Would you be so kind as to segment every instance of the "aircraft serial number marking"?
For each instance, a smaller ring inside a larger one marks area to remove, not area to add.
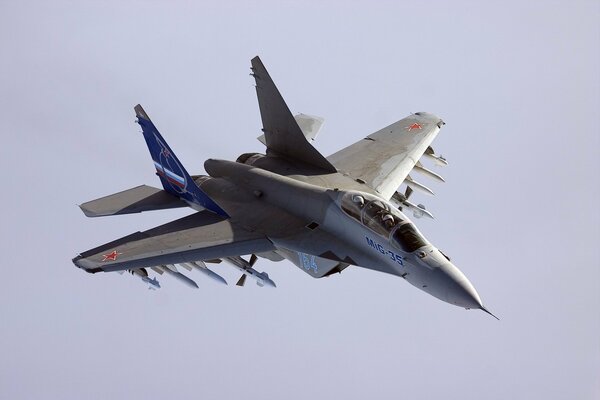
[[[404,265],[403,261],[403,257],[399,254],[387,249],[367,236],[365,236],[368,245],[379,252],[384,255],[388,255],[390,258],[392,260],[403,266]]]
[[[300,258],[300,262],[304,269],[308,270],[313,269],[315,274],[318,272],[318,266],[316,260],[316,256],[307,254],[305,253],[298,252],[299,258]]]

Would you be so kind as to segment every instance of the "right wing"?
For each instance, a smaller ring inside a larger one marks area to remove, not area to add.
[[[437,135],[444,122],[435,115],[421,112],[414,114],[384,128],[341,150],[328,157],[329,161],[341,172],[360,180],[386,198],[390,199],[428,148]]]
[[[234,224],[229,220],[209,211],[202,211],[143,232],[137,232],[114,241],[82,253],[73,259],[75,265],[91,273],[130,270],[147,267],[152,267],[228,257],[275,250],[274,244],[262,234],[248,231]]]

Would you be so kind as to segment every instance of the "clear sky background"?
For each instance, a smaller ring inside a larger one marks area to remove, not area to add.
[[[121,399],[146,398],[302,399],[306,398],[387,399],[598,399],[600,395],[599,200],[600,14],[598,1],[316,2],[33,2],[0,0],[0,127],[2,154],[0,334],[0,398]],[[451,162],[443,171],[447,184],[428,183],[437,192],[435,197],[414,196],[434,213],[437,219],[416,221],[423,233],[454,260],[475,285],[487,307],[501,318],[499,322],[480,311],[467,311],[444,303],[394,277],[354,267],[328,279],[314,280],[290,263],[260,260],[256,269],[267,271],[279,287],[274,290],[234,286],[238,273],[223,264],[214,268],[231,283],[225,288],[190,272],[201,288],[194,291],[164,276],[161,290],[151,293],[138,278],[115,274],[88,275],[74,267],[70,259],[80,252],[138,230],[147,229],[188,213],[184,210],[88,220],[76,204],[141,184],[160,186],[134,117],[133,105],[141,103],[191,173],[203,173],[203,161],[209,157],[234,159],[243,152],[264,150],[256,139],[261,127],[249,60],[259,54],[293,111],[322,116],[327,120],[314,146],[327,155],[415,111],[430,111],[447,121],[433,146]]]

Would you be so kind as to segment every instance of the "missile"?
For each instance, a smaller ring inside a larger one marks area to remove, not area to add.
[[[164,271],[159,267],[154,266],[150,267],[151,269],[160,275],[163,275],[164,273]]]
[[[259,272],[251,268],[246,269],[238,269],[243,273],[242,277],[250,276],[252,278],[256,280],[256,284],[261,287],[268,286],[266,287],[271,287],[275,288],[276,284],[271,280],[266,272]],[[243,282],[237,286],[243,286],[244,279],[240,278],[240,282],[239,280],[238,283]]]
[[[192,288],[198,288],[198,285],[191,279],[177,271],[176,267],[173,265],[162,265],[161,268],[164,272],[166,272],[177,279],[181,282]]]
[[[437,155],[434,153],[433,152],[429,153],[425,152],[424,155],[434,160],[436,165],[440,166],[444,166],[448,165],[448,163],[446,159],[441,155]]]
[[[436,165],[440,166],[444,166],[448,165],[448,163],[446,159],[441,155],[436,155],[434,149],[430,146],[425,150],[424,155],[434,160]]]
[[[141,280],[149,285],[148,288],[154,290],[160,288],[160,284],[156,278],[149,278],[148,274],[145,268],[138,268],[140,269],[129,270],[130,273],[141,278]]]
[[[161,287],[157,279],[156,278],[142,277],[142,281],[143,281],[149,285],[148,288],[148,289],[155,290],[160,288]]]
[[[186,269],[191,272],[193,269],[193,267],[187,263],[180,263],[177,265],[181,266],[181,267]]]
[[[418,161],[414,167],[414,168],[417,172],[421,173],[434,179],[441,182],[445,182],[445,181],[442,176],[426,168],[419,162]]]
[[[233,266],[237,269],[243,274],[235,285],[240,286],[244,286],[245,281],[246,277],[250,277],[256,280],[257,285],[261,287],[266,286],[275,288],[276,284],[271,280],[266,272],[259,272],[252,268],[257,259],[255,255],[252,255],[250,263],[239,256],[231,257],[225,257],[224,260],[229,262]]]
[[[426,210],[425,206],[421,204],[416,205],[407,199],[407,195],[397,192],[396,191],[390,200],[395,205],[400,208],[405,207],[413,211],[413,215],[417,218],[422,218],[420,217],[426,216],[434,220],[432,213]],[[408,194],[410,197],[410,190]]]
[[[205,263],[201,261],[185,263],[181,266],[192,268],[190,269],[195,269],[202,273],[209,278],[221,284],[228,285],[225,279],[211,270],[207,268]]]
[[[414,180],[408,175],[406,176],[404,183],[411,188],[411,189],[420,191],[423,193],[430,195],[434,195],[434,192],[426,186]]]

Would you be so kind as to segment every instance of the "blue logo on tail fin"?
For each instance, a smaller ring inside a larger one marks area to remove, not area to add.
[[[135,109],[139,124],[141,127],[157,173],[163,186],[164,190],[178,197],[191,203],[197,204],[226,218],[229,215],[199,188],[184,168],[145,112],[141,106],[137,105]]]

